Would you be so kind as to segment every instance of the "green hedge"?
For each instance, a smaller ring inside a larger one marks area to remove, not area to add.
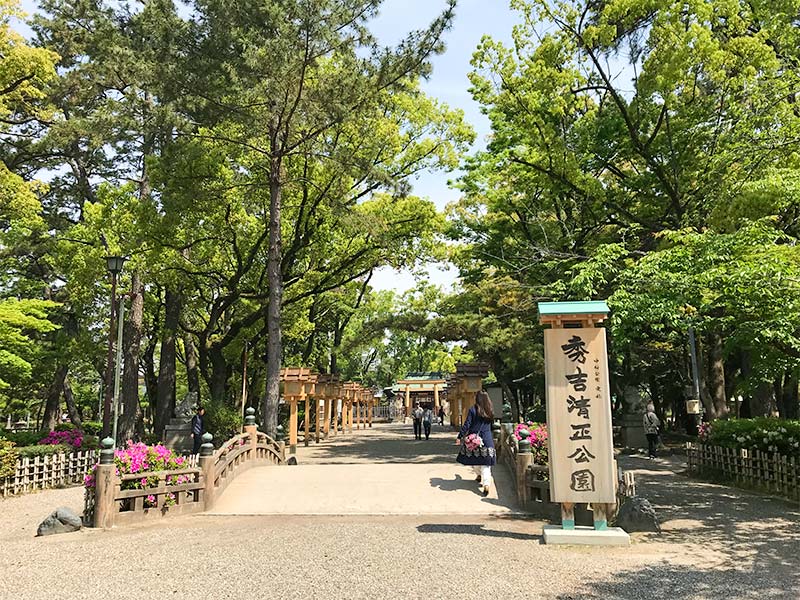
[[[31,445],[16,448],[15,450],[20,458],[28,457],[32,458],[36,456],[47,456],[64,453],[70,455],[73,451],[72,447],[67,445]]]
[[[87,421],[83,421],[81,428],[86,435],[99,436],[102,430],[102,422]]]
[[[13,432],[4,430],[0,432],[0,438],[2,438],[13,442],[18,446],[29,446],[38,444],[39,441],[46,437],[49,432],[45,431],[23,431]]]
[[[712,422],[704,441],[710,444],[733,448],[753,449],[765,452],[776,453],[787,456],[800,458],[800,421],[769,418],[757,418],[755,419],[735,419]]]

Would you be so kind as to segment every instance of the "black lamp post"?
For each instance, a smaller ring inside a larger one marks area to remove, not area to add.
[[[107,360],[105,376],[105,389],[103,411],[103,425],[102,434],[103,438],[107,438],[111,432],[111,406],[113,391],[112,387],[113,369],[113,360],[115,336],[116,301],[117,278],[122,269],[126,258],[119,256],[106,256],[107,269],[112,277],[111,308]]]

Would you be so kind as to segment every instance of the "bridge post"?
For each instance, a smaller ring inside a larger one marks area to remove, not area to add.
[[[532,464],[532,460],[531,445],[529,439],[530,434],[528,430],[523,428],[519,432],[520,440],[518,444],[518,453],[516,459],[516,484],[518,500],[523,511],[528,500],[528,487],[526,484],[526,479],[528,467]]]
[[[251,451],[250,454],[250,460],[255,460],[257,457],[257,427],[255,421],[255,410],[253,407],[249,407],[246,411],[247,415],[245,419],[245,423],[243,428],[244,432],[249,435]]]
[[[208,432],[202,435],[203,443],[200,450],[199,465],[202,472],[204,485],[203,495],[205,511],[209,510],[213,507],[215,500],[215,487],[214,456],[213,458],[214,449],[212,441],[214,437]]]
[[[106,438],[101,441],[102,448],[99,463],[95,475],[95,490],[94,527],[109,529],[114,525],[116,506],[114,499],[116,488],[116,467],[114,463],[114,439]]]

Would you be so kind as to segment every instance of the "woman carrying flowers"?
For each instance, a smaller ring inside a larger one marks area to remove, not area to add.
[[[494,418],[491,401],[488,394],[484,391],[477,391],[475,399],[475,405],[471,408],[455,442],[461,446],[457,458],[458,462],[465,465],[473,466],[478,476],[476,480],[480,482],[484,496],[488,495],[491,482],[491,467],[496,464],[496,454],[491,432],[491,428]]]

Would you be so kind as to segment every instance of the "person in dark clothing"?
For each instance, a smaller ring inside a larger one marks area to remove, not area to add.
[[[445,418],[445,413],[444,408],[440,406],[439,408],[438,415],[440,423],[443,427]]]
[[[419,404],[416,404],[412,413],[413,421],[413,427],[414,431],[415,439],[421,440],[422,430],[422,423],[423,411]]]
[[[199,406],[196,413],[192,418],[191,423],[191,427],[193,442],[193,454],[198,454],[202,443],[202,436],[204,432],[204,417],[205,409]]]
[[[647,405],[647,410],[643,418],[643,425],[648,443],[648,447],[649,457],[651,460],[656,458],[656,453],[659,435],[660,421],[655,413],[654,405],[652,403]]]
[[[478,391],[476,395],[476,403],[469,411],[466,419],[458,435],[456,443],[461,445],[457,458],[457,462],[474,467],[484,496],[488,495],[491,482],[491,467],[496,464],[496,453],[492,436],[491,428],[494,418],[491,401],[488,394],[484,391]],[[468,444],[471,435],[473,442],[477,440],[480,445],[469,449]]]
[[[424,410],[422,422],[424,430],[425,435],[425,439],[428,440],[431,432],[431,428],[433,419],[433,412],[429,407]]]

